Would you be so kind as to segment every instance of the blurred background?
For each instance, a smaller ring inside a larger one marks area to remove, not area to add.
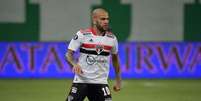
[[[201,52],[201,0],[0,0],[0,101],[54,101],[65,100],[70,88],[73,76],[69,66],[65,59],[65,55],[68,44],[72,37],[78,30],[90,27],[91,23],[90,18],[90,13],[94,8],[101,7],[109,11],[110,17],[110,25],[112,30],[119,40],[119,53],[120,57],[123,81],[123,88],[121,92],[117,93],[112,91],[113,101],[129,101],[133,100],[140,101],[201,101]],[[111,71],[109,77],[109,85],[113,85],[114,71],[111,64]]]

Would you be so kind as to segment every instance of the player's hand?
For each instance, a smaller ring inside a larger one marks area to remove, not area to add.
[[[114,86],[113,85],[113,89],[116,93],[117,92],[121,90],[121,79],[119,78],[120,79],[116,79],[116,82]]]
[[[81,69],[81,68],[79,64],[75,64],[73,67],[73,72],[76,74],[82,74],[83,72]]]

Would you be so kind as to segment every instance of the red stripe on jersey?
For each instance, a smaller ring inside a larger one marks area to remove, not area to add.
[[[96,46],[96,44],[88,44],[84,43],[83,42],[82,47],[87,48],[95,48]]]
[[[111,50],[112,48],[112,46],[104,45],[104,49],[107,50]]]
[[[99,44],[92,44],[84,43],[83,42],[82,47],[87,48],[97,48],[95,47]],[[100,45],[103,46],[105,50],[109,50],[109,52],[112,48],[112,46],[106,45]]]

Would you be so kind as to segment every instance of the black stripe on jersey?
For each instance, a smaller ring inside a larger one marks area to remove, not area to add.
[[[82,48],[80,48],[80,52],[83,53],[89,54],[98,55],[109,56],[111,54],[108,52],[104,52],[104,51],[99,54],[95,51],[91,50],[87,50]]]

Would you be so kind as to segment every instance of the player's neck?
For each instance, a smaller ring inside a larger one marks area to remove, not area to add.
[[[101,31],[96,27],[93,27],[94,30],[97,36],[102,36],[106,33],[105,32]]]

